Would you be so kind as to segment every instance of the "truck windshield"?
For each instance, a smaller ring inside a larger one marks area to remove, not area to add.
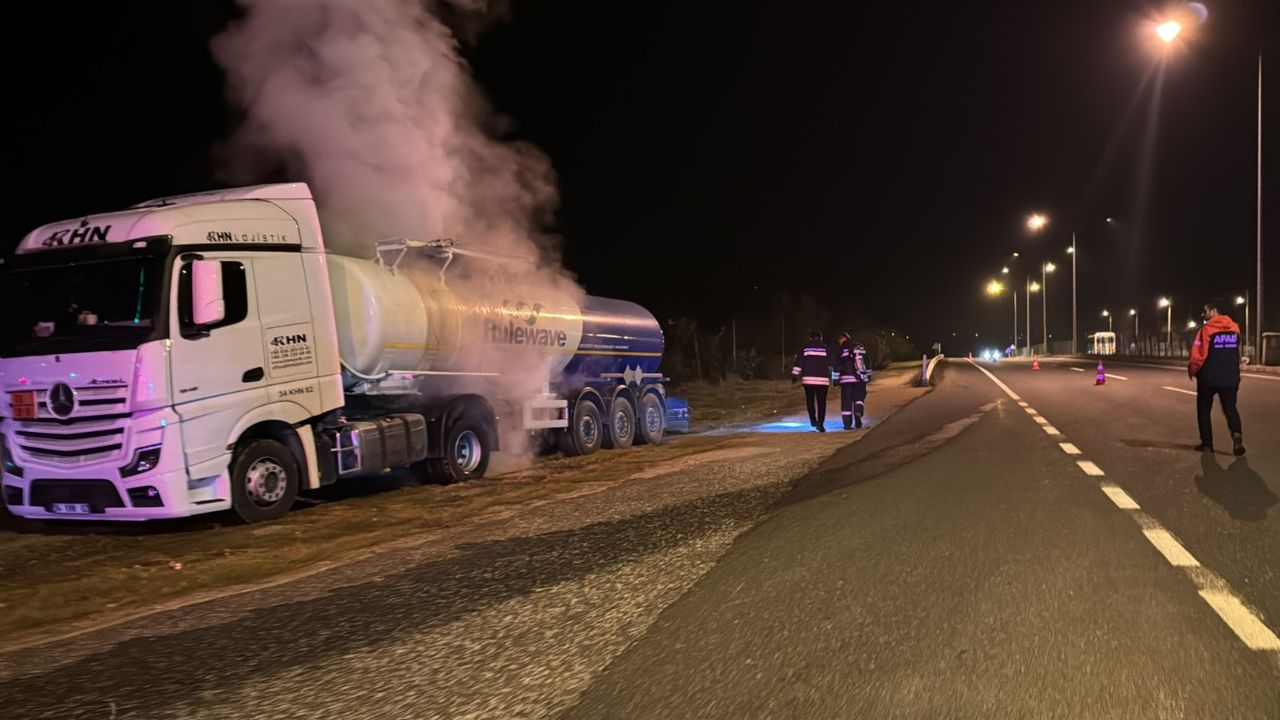
[[[3,303],[0,357],[128,349],[152,339],[163,337],[163,289],[166,284],[165,257],[134,255],[52,265],[17,267],[7,270],[0,282],[0,297]]]

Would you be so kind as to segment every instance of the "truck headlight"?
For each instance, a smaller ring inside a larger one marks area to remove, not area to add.
[[[23,477],[23,469],[16,464],[9,451],[6,438],[0,433],[0,464],[2,464],[4,472],[19,477]]]
[[[128,477],[147,472],[155,468],[159,464],[161,452],[161,446],[157,445],[136,450],[129,464],[120,468],[120,477]]]

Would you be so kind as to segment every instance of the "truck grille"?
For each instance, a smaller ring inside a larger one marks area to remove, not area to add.
[[[38,479],[32,481],[30,488],[30,506],[47,507],[53,503],[82,503],[90,505],[92,510],[99,511],[104,508],[121,508],[125,506],[115,487],[110,481],[101,479],[63,480]]]
[[[73,414],[66,420],[107,416],[124,412],[127,408],[128,396],[128,385],[92,385],[74,388],[77,402]],[[50,388],[35,389],[38,415],[37,420],[61,421],[50,412],[47,401]]]
[[[122,458],[125,441],[125,415],[128,399],[128,387],[124,385],[94,385],[75,388],[77,402],[74,413],[67,419],[55,418],[47,406],[48,388],[36,390],[38,414],[35,420],[15,421],[15,442],[27,457],[51,465],[74,466]]]

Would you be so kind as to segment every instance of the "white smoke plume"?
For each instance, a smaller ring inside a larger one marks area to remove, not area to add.
[[[555,244],[543,233],[558,202],[554,177],[548,158],[529,144],[496,140],[484,130],[494,117],[458,52],[458,40],[438,16],[441,3],[421,0],[239,0],[245,15],[213,41],[213,53],[227,74],[230,99],[244,110],[244,123],[230,143],[228,170],[237,181],[253,182],[281,164],[313,185],[324,218],[327,244],[336,251],[368,257],[376,240],[400,235],[424,239],[453,235],[471,248],[547,259]],[[487,4],[481,0],[451,3],[459,11],[482,12]]]
[[[226,72],[230,99],[244,114],[243,123],[227,147],[227,172],[238,183],[257,183],[285,168],[292,178],[308,181],[316,196],[329,249],[369,259],[378,240],[393,237],[424,239],[452,237],[464,248],[529,259],[519,263],[458,262],[448,277],[449,288],[469,302],[498,307],[503,301],[532,300],[540,293],[577,302],[584,294],[559,263],[555,238],[546,233],[557,204],[556,182],[548,158],[531,144],[499,140],[486,131],[495,118],[459,53],[459,40],[440,17],[445,10],[470,21],[457,26],[474,33],[493,7],[481,0],[298,0],[238,0],[244,15],[212,42],[214,56]],[[492,347],[451,348],[453,365],[465,368],[504,362],[501,392],[513,398],[539,391],[546,375],[540,362],[519,353],[496,353]],[[423,272],[423,284],[434,280]]]

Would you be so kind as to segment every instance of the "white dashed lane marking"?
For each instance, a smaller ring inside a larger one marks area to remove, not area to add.
[[[1106,474],[1093,462],[1085,460],[1078,460],[1077,464],[1088,476],[1102,476]]]
[[[1084,372],[1086,371],[1081,368],[1073,367],[1069,368],[1073,371],[1080,372]]]
[[[1146,528],[1142,531],[1152,545],[1173,565],[1177,567],[1199,567],[1200,563],[1166,530],[1159,527]]]
[[[1141,507],[1120,487],[1110,483],[1103,483],[1100,487],[1105,494],[1112,500],[1115,505],[1121,509],[1130,510],[1137,510]]]
[[[1280,639],[1260,619],[1229,591],[1202,589],[1199,594],[1250,649],[1268,651],[1280,651]]]
[[[1162,527],[1158,521],[1141,511],[1140,506],[1121,488],[1112,482],[1100,481],[1099,487],[1118,508],[1126,511],[1141,527],[1143,534],[1155,549],[1172,565],[1181,569],[1196,586],[1200,596],[1249,649],[1260,651],[1280,652],[1280,639],[1255,612],[1244,604],[1225,581],[1200,563],[1170,532]],[[1062,435],[1059,431],[990,372],[970,361],[1010,397],[1015,399],[1048,435]],[[1077,460],[1078,467],[1089,476],[1105,476],[1104,471],[1090,460]],[[1069,455],[1081,455],[1080,449],[1072,443],[1059,442],[1059,447]],[[1192,395],[1196,392],[1163,385],[1162,389]],[[1126,381],[1125,376],[1105,375]],[[1280,379],[1280,377],[1256,376],[1268,379]]]

